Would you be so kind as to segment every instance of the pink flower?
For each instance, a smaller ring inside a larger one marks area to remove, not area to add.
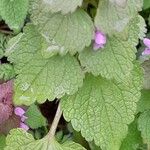
[[[18,116],[19,116],[21,120],[20,124],[20,128],[24,129],[26,131],[30,130],[29,129],[29,127],[24,123],[25,121],[28,117],[27,117],[24,115],[25,113],[24,109],[20,108],[22,107],[17,107],[14,109],[14,113]]]
[[[143,43],[144,43],[146,47],[142,53],[142,55],[150,55],[150,39],[146,38],[144,38]]]
[[[101,32],[97,30],[96,29],[95,36],[95,40],[93,48],[94,46],[94,50],[96,50],[100,48],[103,48],[106,43],[106,36]]]
[[[29,129],[29,127],[25,124],[22,122],[20,122],[20,128],[25,129],[23,130],[28,131]]]
[[[150,49],[149,48],[145,48],[145,49],[142,53],[142,55],[150,55]]]
[[[24,122],[25,122],[25,120],[29,117],[27,117],[23,115],[22,117],[21,115],[21,121]]]
[[[13,80],[8,81],[3,83],[0,83],[0,124],[2,124],[12,116],[13,112],[13,105],[12,101],[13,97]]]
[[[22,116],[26,113],[25,112],[21,107],[16,107],[14,111],[14,112],[16,115],[21,117]]]
[[[145,45],[146,46],[150,49],[150,39],[146,38],[144,38],[143,42]]]

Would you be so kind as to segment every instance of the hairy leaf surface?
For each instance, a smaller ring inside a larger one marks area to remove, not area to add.
[[[0,34],[0,60],[4,55],[4,53],[5,47],[9,38],[10,37],[5,35],[1,33]]]
[[[139,101],[137,107],[138,105],[137,110],[137,112],[144,112],[145,110],[149,110],[150,108],[150,90],[145,90],[144,88],[141,92],[141,97]]]
[[[57,97],[57,98],[61,98],[64,94],[73,94],[79,89],[77,88],[82,86],[84,76],[77,60],[72,56],[68,54],[63,57],[57,55],[52,57],[48,59],[44,59],[41,53],[41,49],[44,49],[45,47],[44,39],[36,30],[33,25],[28,25],[25,29],[23,34],[19,35],[13,39],[8,43],[9,47],[7,47],[7,55],[10,61],[14,63],[14,67],[15,71],[18,75],[15,81],[15,92],[14,101],[17,105],[22,104],[30,105],[37,100],[39,103],[43,103],[46,99],[53,100]]]
[[[150,110],[147,110],[143,112],[140,116],[138,122],[138,128],[141,132],[142,137],[146,143],[149,143],[150,141]]]
[[[0,64],[0,80],[5,81],[12,79],[15,75],[15,72],[13,66],[9,64]]]
[[[34,129],[44,126],[48,125],[47,124],[46,118],[43,116],[38,108],[39,107],[34,104],[32,104],[28,109],[25,114],[26,117],[28,117],[25,122],[26,122],[27,125],[31,127],[30,128]]]
[[[148,61],[145,61],[142,65],[144,69],[144,77],[143,88],[146,89],[150,89],[150,60],[146,60]]]
[[[49,6],[47,7],[51,7],[49,8],[52,12],[56,12],[60,11],[64,14],[66,14],[66,13],[75,11],[75,10],[77,7],[82,5],[82,1],[84,0],[70,0],[72,1],[68,0],[54,0],[52,1],[46,0],[43,1]]]
[[[130,74],[130,72],[133,68],[133,64],[132,62],[135,58],[135,53],[136,49],[131,46],[130,45],[128,42],[125,42],[119,39],[120,38],[113,37],[115,38],[109,38],[107,39],[107,43],[104,48],[100,50],[95,52],[92,48],[93,47],[86,48],[84,51],[79,54],[79,58],[82,66],[86,68],[84,69],[88,72],[91,72],[96,76],[101,74],[102,76],[107,78],[110,79],[122,79],[129,74]]]
[[[143,39],[145,36],[146,30],[147,32],[146,25],[145,21],[142,16],[138,15],[137,15],[132,19],[130,21],[121,33],[118,33],[119,37],[123,39],[124,40],[128,41],[130,43],[134,46],[135,46],[139,43],[139,39],[143,40]]]
[[[71,142],[65,142],[67,143],[60,144],[56,141],[53,139],[49,139],[48,136],[40,140],[34,140],[33,136],[30,134],[21,129],[14,129],[10,131],[10,135],[7,136],[6,141],[6,148],[4,150],[22,150],[29,150],[33,149],[40,150],[85,150],[85,148],[84,148],[78,144],[75,143],[70,141]]]
[[[138,132],[137,125],[137,118],[134,122],[129,125],[129,128],[128,133],[125,139],[123,140],[120,150],[135,150],[139,148],[141,143],[142,146],[142,140],[141,135],[139,130]]]
[[[132,0],[128,0],[126,5],[124,6],[126,7],[122,7],[118,5],[115,3],[110,2],[115,0],[101,0],[100,2],[99,0],[99,5],[97,11],[97,13],[95,19],[95,24],[98,29],[105,33],[106,33],[110,35],[117,33],[115,32],[119,32],[123,31],[123,30],[129,22],[131,18],[135,16],[135,13],[136,15],[138,11],[141,11],[142,5],[143,4],[142,0],[138,0],[134,1]]]
[[[28,2],[29,4],[28,0],[0,0],[0,12],[1,16],[9,26],[12,29],[16,30],[20,29],[23,25],[24,23],[24,19],[26,18],[28,7]]]
[[[71,122],[75,130],[80,131],[83,136],[88,141],[94,140],[97,145],[101,146],[102,149],[118,150],[121,144],[121,142],[125,137],[128,131],[127,125],[131,123],[134,118],[134,114],[136,111],[136,102],[140,99],[141,78],[134,78],[134,74],[135,76],[141,76],[135,68],[132,75],[133,75],[132,79],[128,79],[126,80],[131,81],[127,84],[125,79],[124,83],[120,83],[102,78],[101,76],[95,77],[91,75],[87,75],[84,81],[82,88],[75,94],[71,96],[65,96],[62,100],[62,107],[65,119]],[[137,89],[137,84],[139,86]]]
[[[91,19],[86,12],[80,9],[71,14],[63,15],[60,13],[56,13],[54,14],[50,12],[45,12],[43,9],[45,8],[37,8],[37,9],[33,11],[32,18],[33,23],[36,25],[41,34],[45,37],[47,41],[50,45],[48,49],[44,50],[44,56],[51,55],[57,53],[61,54],[62,55],[66,54],[68,51],[72,54],[73,54],[78,51],[82,51],[83,50],[85,46],[89,46],[93,37],[94,28]]]

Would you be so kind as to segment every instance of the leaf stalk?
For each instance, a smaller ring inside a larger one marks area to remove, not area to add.
[[[49,132],[48,133],[49,139],[52,139],[55,135],[57,128],[59,122],[62,115],[62,112],[60,102],[59,103],[55,116],[53,121]]]

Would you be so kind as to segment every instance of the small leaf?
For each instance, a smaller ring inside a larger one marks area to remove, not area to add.
[[[136,66],[132,72],[132,79],[131,76],[123,81],[123,83],[119,83],[113,80],[108,80],[100,76],[96,77],[89,75],[85,78],[84,83],[77,93],[71,96],[65,96],[61,102],[64,116],[67,121],[71,121],[74,129],[81,132],[82,136],[86,138],[87,141],[92,141],[93,139],[95,143],[103,149],[114,150],[118,150],[121,145],[121,141],[126,137],[128,128],[127,125],[131,123],[134,119],[134,115],[136,111],[136,103],[140,97],[141,81],[141,77],[140,79],[141,74],[138,74]],[[128,84],[125,84],[127,80]],[[137,84],[139,86],[137,89]],[[136,75],[136,78],[133,76]]]
[[[45,56],[50,55],[57,53],[64,55],[68,52],[72,54],[74,54],[78,51],[82,51],[85,47],[90,45],[92,39],[94,34],[94,30],[93,23],[91,19],[87,13],[81,9],[79,9],[73,13],[71,14],[63,15],[59,13],[54,14],[50,12],[46,12],[42,10],[45,8],[41,8],[34,11],[31,17],[31,18],[34,24],[37,25],[36,27],[45,38],[49,44],[49,47],[43,51],[44,55]]]
[[[6,144],[6,140],[5,142],[6,138],[4,135],[0,135],[0,149],[3,150]]]
[[[28,0],[1,0],[0,3],[0,12],[1,16],[9,26],[11,29],[18,30],[22,27],[24,23],[24,19],[26,18],[28,7]]]
[[[47,121],[45,117],[43,116],[38,108],[35,104],[32,104],[28,109],[25,114],[26,117],[28,117],[26,121],[25,121],[28,126],[30,126],[30,128],[35,129],[40,128],[38,127],[46,126],[47,125]]]
[[[6,146],[4,150],[29,150],[33,149],[40,150],[85,150],[85,148],[84,148],[80,145],[70,141],[69,143],[69,141],[62,144],[60,144],[54,139],[49,139],[49,136],[47,136],[40,140],[34,140],[33,136],[30,134],[21,129],[14,129],[10,131],[10,135],[7,136],[6,141]]]
[[[78,62],[75,57],[71,56],[68,54],[63,57],[57,55],[52,57],[48,59],[44,59],[41,54],[41,50],[46,47],[44,47],[44,41],[43,37],[39,34],[33,25],[28,25],[25,29],[23,34],[15,38],[15,44],[12,45],[8,43],[9,47],[7,47],[7,52],[8,60],[14,63],[14,68],[17,75],[15,82],[15,88],[14,103],[18,105],[24,104],[29,105],[37,101],[42,104],[47,98],[51,101],[56,98],[60,98],[66,94],[72,94],[76,92],[78,88],[82,86],[84,75],[80,67]]]
[[[147,9],[150,8],[150,1],[148,0],[144,0],[144,2],[143,9]]]
[[[142,65],[144,69],[144,77],[143,88],[146,89],[150,89],[150,60],[146,60],[148,61],[145,61]]]
[[[147,110],[143,112],[140,116],[138,122],[138,128],[141,132],[142,137],[146,143],[149,143],[150,141],[150,110]]]
[[[117,2],[120,0],[101,0],[100,2],[99,0],[99,5],[97,11],[97,13],[95,19],[95,24],[97,28],[103,32],[108,34],[111,35],[115,34],[118,32],[122,32],[131,19],[137,14],[137,12],[142,10],[142,4],[143,4],[142,0],[137,0],[135,1],[131,0],[127,0],[127,4],[124,6],[126,7],[118,6],[121,5]],[[114,1],[118,3],[119,5],[117,5],[109,1]]]
[[[2,80],[6,81],[11,79],[15,77],[15,72],[13,66],[10,64],[0,64],[0,80]]]
[[[134,122],[129,125],[129,128],[128,133],[125,139],[123,140],[120,150],[137,150],[140,146],[141,144],[142,146],[142,140],[141,135],[139,130],[138,132],[137,125],[137,118]]]
[[[96,75],[101,75],[106,78],[111,79],[121,80],[130,74],[130,72],[133,68],[133,63],[132,63],[135,58],[135,55],[136,49],[131,46],[128,42],[125,42],[119,39],[119,38],[113,37],[115,38],[109,38],[107,39],[107,43],[103,49],[99,49],[101,50],[95,52],[90,46],[90,48],[86,48],[84,51],[79,54],[79,59],[81,63],[82,66],[86,68],[84,69],[88,72],[92,72],[93,75],[98,76]]]
[[[3,52],[1,48],[0,50],[0,58],[4,57],[3,56]]]
[[[4,52],[6,44],[8,40],[8,36],[3,35],[5,34],[0,33],[0,59],[4,56]]]
[[[145,36],[146,30],[147,32],[146,25],[145,21],[143,17],[139,15],[137,15],[132,19],[131,19],[127,26],[125,28],[121,33],[118,33],[119,37],[123,39],[124,40],[128,41],[130,43],[134,46],[137,46],[139,42],[139,39],[143,40],[143,39]]]
[[[141,92],[141,97],[139,101],[137,107],[138,105],[137,109],[137,112],[144,112],[146,110],[150,109],[150,90],[146,90],[144,88]]]

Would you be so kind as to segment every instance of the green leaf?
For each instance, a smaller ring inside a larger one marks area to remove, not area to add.
[[[132,42],[135,47],[139,42],[139,39],[143,40],[144,36],[145,38],[145,33],[147,32],[146,25],[144,18],[141,16],[139,15],[137,16],[133,19],[130,21],[129,29],[128,33],[129,31],[129,35],[128,42]]]
[[[91,150],[101,150],[101,148],[97,146],[96,146],[94,142],[90,142],[89,145]]]
[[[109,0],[111,3],[121,7],[125,7],[127,4],[127,0]]]
[[[15,72],[13,66],[10,64],[0,64],[0,80],[2,80],[6,81],[11,79],[15,77]]]
[[[144,70],[144,77],[143,88],[146,89],[150,89],[150,60],[145,61],[142,65]]]
[[[43,9],[45,8],[39,8],[33,12],[31,19],[36,26],[40,32],[45,38],[49,44],[50,46],[46,49],[43,51],[43,55],[47,57],[47,55],[50,56],[55,54],[56,53],[60,53],[58,54],[65,55],[68,51],[72,54],[74,54],[78,51],[82,51],[85,47],[85,46],[89,46],[93,37],[94,30],[93,23],[87,13],[81,9],[79,9],[73,13],[71,14],[63,15],[60,13],[56,13],[54,14],[50,12],[45,12]]]
[[[4,52],[6,44],[7,44],[8,38],[8,37],[1,33],[0,34],[0,59],[4,56]]]
[[[33,149],[40,150],[86,150],[82,146],[73,142],[69,142],[69,141],[65,143],[61,144],[60,144],[54,139],[50,139],[49,136],[47,136],[40,140],[34,140],[33,136],[30,134],[21,129],[14,129],[12,130],[11,130],[9,135],[7,136],[6,141],[6,145],[7,145],[5,149],[4,150],[35,150]]]
[[[120,150],[137,150],[140,146],[141,144],[142,146],[142,140],[141,135],[139,130],[138,132],[137,125],[137,118],[134,122],[129,125],[129,128],[128,133],[125,139],[123,140]]]
[[[137,14],[137,12],[142,10],[141,7],[142,9],[143,0],[138,0],[134,1],[132,0],[128,0],[126,5],[124,6],[126,7],[122,7],[113,3],[108,0],[101,0],[100,2],[99,0],[99,5],[97,11],[97,13],[95,19],[95,24],[97,28],[103,32],[108,34],[111,35],[116,34],[114,33],[119,32],[123,31],[123,30],[132,18],[133,17]]]
[[[141,97],[139,101],[137,107],[138,105],[137,109],[137,112],[144,112],[146,110],[150,109],[150,90],[146,90],[144,88],[141,92]]]
[[[147,9],[150,8],[150,1],[148,0],[144,0],[144,2],[143,9]]]
[[[0,135],[0,150],[3,150],[6,145],[5,141],[6,137],[4,135]]]
[[[3,52],[1,48],[0,51],[0,60],[3,56]]]
[[[137,74],[137,68],[135,67],[132,73],[132,78],[122,81],[126,83],[117,82],[113,80],[108,80],[100,76],[96,77],[91,75],[87,75],[82,86],[77,93],[71,96],[65,96],[61,102],[64,116],[67,121],[71,121],[74,129],[81,132],[82,136],[86,138],[87,141],[92,141],[93,139],[95,143],[103,149],[114,150],[118,150],[121,144],[121,141],[126,137],[128,129],[127,125],[131,123],[134,119],[134,115],[136,111],[136,103],[140,97],[140,88],[141,86],[137,88],[137,84],[141,83],[141,78],[137,76],[141,76],[141,74]],[[133,78],[135,74],[137,78]],[[127,81],[130,81],[127,85]]]
[[[25,121],[28,126],[30,126],[30,128],[35,129],[39,128],[40,127],[48,125],[47,124],[47,120],[46,119],[41,113],[37,106],[38,105],[32,104],[28,109],[25,114],[26,117],[28,117],[26,121]]]
[[[0,49],[0,60],[2,58],[4,53],[2,49]]]
[[[3,46],[4,42],[4,35],[0,33],[0,60],[3,56],[3,52],[4,53],[3,49],[4,45]]]
[[[82,5],[82,1],[84,0],[50,0],[52,1],[46,0],[36,0],[32,1],[34,0],[30,1],[33,2],[30,4],[35,5],[37,4],[35,3],[37,3],[45,9],[47,9],[47,10],[52,12],[52,13],[61,11],[62,14],[66,14],[70,12],[74,12],[75,11],[77,7]]]
[[[138,15],[137,15],[132,19],[130,21],[123,31],[124,32],[119,33],[119,37],[127,41],[133,45],[133,46],[137,46],[139,42],[139,39],[143,40],[144,36],[145,38],[145,33],[147,32],[146,25],[145,21],[142,16]]]
[[[150,110],[147,110],[143,112],[140,116],[138,122],[138,128],[141,132],[142,137],[143,139],[146,143],[150,143]]]
[[[122,80],[125,77],[130,74],[130,72],[133,68],[133,64],[132,62],[135,58],[135,53],[136,49],[131,46],[128,42],[125,42],[119,39],[120,38],[112,37],[114,38],[109,38],[107,39],[107,43],[103,49],[99,49],[101,50],[95,52],[90,46],[90,48],[86,48],[84,51],[79,54],[79,59],[81,63],[82,66],[86,68],[84,69],[88,72],[92,72],[92,74],[96,76],[101,74],[102,76],[107,78],[110,79]]]
[[[56,98],[60,98],[66,94],[73,94],[79,89],[77,88],[82,86],[84,76],[82,71],[77,60],[72,56],[68,54],[63,57],[57,55],[52,57],[48,59],[44,59],[41,54],[41,49],[45,48],[44,38],[37,32],[34,26],[28,25],[25,29],[23,34],[16,37],[13,45],[9,44],[13,42],[8,43],[9,47],[7,49],[6,55],[8,56],[8,60],[14,63],[14,68],[17,75],[15,82],[15,91],[14,100],[15,104],[20,105],[22,104],[29,105],[37,101],[42,104],[46,99],[53,100]]]
[[[18,30],[23,26],[25,18],[26,18],[28,7],[28,0],[1,0],[0,3],[0,12],[1,16],[9,26],[11,29]]]
[[[150,25],[150,16],[149,14],[148,21],[148,25]]]

